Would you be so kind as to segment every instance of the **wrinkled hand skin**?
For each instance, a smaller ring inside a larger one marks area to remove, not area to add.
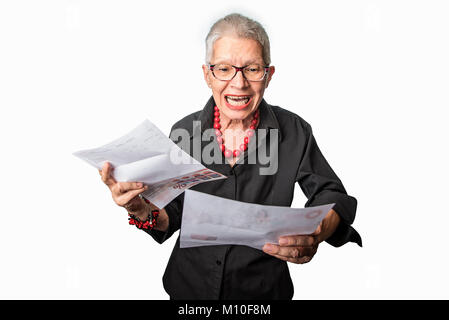
[[[303,264],[311,261],[318,249],[319,243],[330,237],[337,227],[340,222],[340,218],[336,211],[331,209],[314,232],[309,235],[302,235],[284,236],[279,238],[279,245],[266,243],[263,248],[264,252],[279,259],[297,264]]]
[[[165,209],[160,209],[152,203],[146,204],[147,203],[138,196],[140,194],[149,188],[140,182],[118,182],[112,177],[113,167],[109,162],[105,162],[99,173],[104,184],[108,187],[111,192],[112,198],[117,205],[125,208],[130,213],[142,221],[146,220],[150,211],[155,209],[160,210],[155,229],[164,232],[168,230],[169,222],[169,218]]]
[[[144,210],[144,204],[142,200],[137,196],[148,188],[143,183],[137,182],[118,182],[112,177],[113,166],[109,163],[107,161],[99,172],[102,180],[110,190],[113,199],[115,203],[119,206],[124,207],[131,212],[138,212]]]

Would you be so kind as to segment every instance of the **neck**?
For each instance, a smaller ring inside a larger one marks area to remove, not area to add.
[[[236,119],[231,119],[227,117],[223,114],[221,114],[220,119],[221,128],[222,131],[229,130],[238,130],[245,131],[250,128],[251,122],[253,118],[253,113],[251,113],[248,117],[242,120]]]

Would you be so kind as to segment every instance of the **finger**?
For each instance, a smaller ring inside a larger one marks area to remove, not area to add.
[[[279,245],[282,246],[312,246],[315,242],[315,240],[313,236],[307,235],[298,235],[294,236],[284,236],[279,238]]]
[[[296,259],[296,262],[293,262],[299,264],[304,264],[310,262],[312,260],[313,256],[306,256],[302,257],[298,258],[300,259]]]
[[[119,197],[118,198],[116,202],[118,205],[122,206],[126,204],[141,193],[147,190],[147,186],[143,186],[145,187],[138,189],[129,191]]]
[[[262,251],[268,254],[273,255],[277,254],[279,250],[279,246],[269,243],[267,243],[263,246]]]
[[[115,179],[111,176],[111,173],[113,169],[112,165],[108,162],[105,162],[102,168],[101,172],[102,180],[106,185],[110,187],[116,183]]]
[[[272,256],[281,260],[285,261],[289,261],[289,259],[288,257],[283,256],[275,254],[271,254]],[[293,259],[294,258],[290,258],[292,261]]]
[[[308,256],[312,256],[317,252],[316,247],[312,246],[308,247],[298,247],[299,253],[300,253],[299,256],[301,257]]]
[[[286,258],[296,258],[300,257],[300,251],[298,247],[283,247],[272,244],[267,244],[263,247],[263,251],[271,255],[275,255],[282,256]]]
[[[140,189],[144,187],[144,184],[140,182],[118,182],[117,185],[117,191],[120,193],[125,193],[129,191],[134,190]]]
[[[279,255],[272,255],[275,257],[281,260],[297,264],[304,264],[310,262],[313,257],[309,256],[307,256],[296,258],[287,257]]]

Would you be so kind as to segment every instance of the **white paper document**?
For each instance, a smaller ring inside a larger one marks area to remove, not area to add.
[[[229,244],[249,246],[261,250],[265,243],[277,243],[280,236],[289,235],[303,235],[313,233],[334,204],[330,204],[305,208],[295,208],[254,204],[231,200],[187,189],[184,196],[184,203],[180,239],[180,247],[184,248],[200,246]]]
[[[75,152],[74,155],[87,162],[98,169],[102,168],[105,161],[110,162],[114,169],[112,174],[116,181],[131,182],[141,182],[148,185],[148,190],[141,194],[161,209],[185,190],[199,183],[226,178],[223,174],[208,169],[181,149],[170,139],[166,136],[149,120],[146,120],[127,134],[101,147]]]

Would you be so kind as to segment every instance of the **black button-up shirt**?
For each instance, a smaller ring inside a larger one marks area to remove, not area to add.
[[[260,120],[258,129],[277,129],[278,167],[275,174],[261,175],[259,168],[268,166],[266,162],[248,163],[248,151],[244,153],[243,162],[237,163],[232,167],[222,159],[221,163],[208,164],[201,161],[207,168],[224,174],[228,178],[202,183],[190,189],[221,197],[251,203],[279,206],[291,206],[295,185],[297,182],[308,199],[306,206],[315,206],[335,202],[334,210],[341,216],[341,221],[335,233],[325,241],[337,247],[349,241],[356,242],[361,246],[361,237],[351,225],[354,220],[357,202],[355,198],[347,194],[341,182],[320,151],[312,133],[310,125],[299,116],[287,110],[267,104],[263,99],[259,106]],[[250,247],[238,245],[223,245],[180,248],[178,238],[163,277],[164,288],[172,299],[291,299],[293,295],[293,285],[286,262],[266,254],[262,251]],[[200,135],[205,130],[213,127],[214,100],[211,96],[203,110],[191,114],[176,123],[171,129],[184,128],[190,133],[190,150],[184,150],[194,157],[194,135]],[[166,232],[156,231],[147,231],[157,242],[162,243],[181,227],[184,192],[165,207],[169,220],[169,227]],[[268,133],[264,139],[256,135],[257,151],[264,142],[268,149],[271,137]],[[200,121],[202,130],[197,130],[194,121]],[[202,148],[211,141],[202,141]],[[181,145],[181,141],[177,141],[172,137],[175,142]],[[227,208],[222,208],[225,216]]]

